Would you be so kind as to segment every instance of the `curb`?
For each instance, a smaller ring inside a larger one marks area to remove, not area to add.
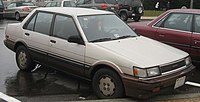
[[[152,20],[158,17],[152,17],[142,16],[141,19],[144,20]]]
[[[165,101],[170,102],[177,102],[175,101],[180,102],[182,102],[183,98],[185,100],[187,100],[187,102],[194,102],[193,99],[194,98],[200,98],[200,93],[191,93],[189,94],[184,94],[172,95],[156,96],[154,98],[145,100],[141,100],[132,98],[127,98],[111,99],[107,99],[91,100],[87,100],[73,101],[70,102],[146,102],[148,101],[149,102],[161,102]]]

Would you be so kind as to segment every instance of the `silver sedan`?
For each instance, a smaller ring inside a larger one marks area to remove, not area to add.
[[[11,2],[5,9],[3,15],[4,13],[4,18],[15,18],[17,20],[21,20],[21,18],[23,18],[27,16],[33,9],[37,8],[37,6],[36,6],[31,2]]]

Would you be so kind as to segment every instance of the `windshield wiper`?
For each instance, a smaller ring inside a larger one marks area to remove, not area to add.
[[[99,38],[101,39],[97,39],[90,42],[99,42],[113,40],[110,38]]]
[[[127,38],[133,37],[137,37],[136,36],[128,35],[124,35],[126,36],[121,36],[117,38],[114,39],[114,40]]]

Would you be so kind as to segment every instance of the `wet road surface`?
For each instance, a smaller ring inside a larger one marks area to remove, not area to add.
[[[65,74],[61,72],[58,72],[52,69],[48,68],[42,66],[31,73],[24,72],[19,70],[16,64],[15,57],[15,53],[6,48],[3,43],[4,37],[5,26],[9,23],[17,22],[18,21],[10,20],[2,20],[4,21],[0,21],[0,92],[16,98],[24,102],[28,101],[31,102],[37,101],[38,102],[46,102],[61,101],[82,100],[86,98],[86,100],[98,99],[93,95],[91,87],[89,82],[86,82],[70,76]],[[176,90],[168,92],[164,94],[158,95],[160,96],[171,95],[177,95],[192,93],[200,93],[200,88],[188,85],[184,85],[184,86]],[[195,71],[194,75],[190,78],[190,81],[193,82],[200,83],[200,68]],[[2,102],[1,99],[0,102]]]

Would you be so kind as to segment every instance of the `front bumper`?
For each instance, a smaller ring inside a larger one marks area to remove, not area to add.
[[[162,93],[166,91],[173,90],[175,85],[176,80],[181,77],[186,76],[186,80],[184,81],[187,81],[189,76],[190,76],[192,72],[195,68],[196,67],[192,65],[187,68],[181,71],[173,73],[173,74],[168,75],[153,79],[149,80],[143,80],[135,78],[131,77],[133,76],[122,75],[122,80],[124,84],[126,95],[127,96],[135,97],[137,98],[141,98],[143,99],[151,97],[157,94]]]
[[[132,11],[128,11],[127,14],[129,18],[131,18],[137,16],[143,16],[145,14],[143,13],[136,13]]]

